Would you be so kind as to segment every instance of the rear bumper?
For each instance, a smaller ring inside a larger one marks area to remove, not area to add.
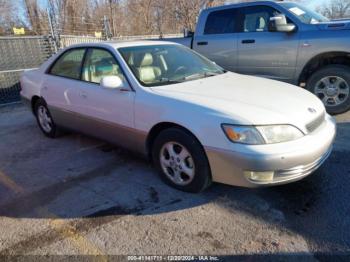
[[[248,187],[270,186],[284,184],[299,180],[309,175],[319,168],[329,156],[332,150],[332,146],[336,133],[336,125],[335,121],[332,117],[327,116],[323,124],[316,130],[312,133],[307,135],[301,139],[287,143],[271,145],[251,146],[244,147],[244,145],[237,146],[232,151],[209,147],[205,147],[212,173],[213,181],[233,185]],[[249,179],[245,175],[246,171],[253,172],[275,172],[272,181],[257,181]]]

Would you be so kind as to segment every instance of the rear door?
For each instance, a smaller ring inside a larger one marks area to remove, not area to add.
[[[86,48],[74,48],[66,51],[60,55],[46,73],[44,79],[41,92],[41,95],[45,100],[54,119],[57,124],[73,128],[76,121],[72,121],[73,117],[74,117],[72,113],[77,111],[76,104],[79,99],[79,92],[78,94],[79,86],[82,84],[80,80],[81,70]]]
[[[231,71],[235,71],[237,63],[237,34],[235,33],[236,27],[235,17],[236,9],[232,8],[226,8],[228,9],[219,10],[210,12],[207,17],[203,16],[200,20],[206,21],[204,26],[199,30],[203,32],[196,32],[193,43],[193,49],[202,54],[224,68]]]
[[[256,75],[289,82],[293,81],[296,66],[298,50],[299,36],[298,32],[289,33],[279,32],[269,32],[268,25],[270,18],[280,13],[279,11],[269,6],[260,5],[239,8],[238,19],[240,21],[238,39],[238,65],[237,72],[245,74]]]

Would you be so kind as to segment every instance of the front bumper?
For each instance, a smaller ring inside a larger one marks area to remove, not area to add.
[[[235,144],[232,145],[232,150],[226,150],[209,147],[205,147],[212,173],[213,181],[231,185],[250,187],[268,186],[284,184],[299,180],[309,175],[319,168],[329,156],[332,150],[332,146],[336,133],[336,124],[334,118],[327,115],[323,124],[313,132],[300,139],[285,143],[267,145],[251,146]],[[245,177],[245,171],[264,172],[274,172],[273,180],[267,182],[251,180]]]

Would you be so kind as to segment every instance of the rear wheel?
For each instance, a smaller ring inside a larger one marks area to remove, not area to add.
[[[311,76],[307,83],[307,89],[313,93],[321,99],[325,106],[328,112],[332,114],[338,114],[346,112],[350,109],[350,67],[341,65],[331,65],[320,69]]]
[[[43,133],[48,137],[53,138],[58,136],[59,132],[59,131],[53,120],[51,115],[44,100],[40,99],[35,103],[35,115],[39,126]]]
[[[162,177],[165,182],[178,189],[183,191],[196,193],[205,190],[211,183],[211,174],[210,169],[206,155],[201,145],[196,138],[184,130],[177,128],[171,128],[163,131],[159,134],[155,141],[152,152],[152,157],[155,164]]]

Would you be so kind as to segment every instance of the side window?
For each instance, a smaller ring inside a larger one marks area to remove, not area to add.
[[[53,75],[65,77],[75,79],[80,79],[81,66],[83,59],[85,51],[85,49],[75,49],[68,51],[61,56],[55,63],[52,67],[49,73]]]
[[[204,34],[221,34],[234,33],[235,31],[235,9],[227,9],[223,10],[217,11],[212,12],[208,15],[204,31]]]
[[[124,79],[123,75],[117,62],[110,52],[102,49],[89,49],[88,53],[85,60],[82,73],[82,80],[94,83],[100,83],[101,79],[105,76],[113,76],[113,75],[121,77],[121,79]]]
[[[265,6],[255,6],[251,7],[248,7],[241,9],[241,20],[243,23],[241,26],[241,31],[244,32],[264,32],[268,31],[268,25],[271,17],[272,17],[277,15],[281,13],[271,7]]]

